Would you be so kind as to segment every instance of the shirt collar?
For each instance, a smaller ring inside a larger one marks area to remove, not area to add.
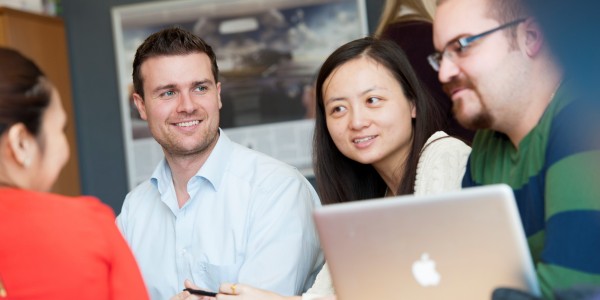
[[[162,195],[167,192],[172,184],[171,182],[172,180],[171,171],[165,158],[163,157],[158,165],[153,172],[151,176],[150,181],[153,185],[157,187],[160,194]]]
[[[229,166],[229,158],[233,149],[233,143],[220,128],[219,130],[219,136],[216,145],[212,150],[207,160],[190,181],[204,178],[212,185],[215,190],[219,190],[225,172],[222,172]],[[161,194],[163,194],[168,191],[172,184],[172,176],[170,168],[165,158],[163,158],[153,173],[150,180],[152,184],[156,186]]]
[[[205,179],[212,184],[213,188],[218,191],[221,185],[222,179],[225,173],[224,171],[228,168],[231,154],[233,150],[233,143],[220,128],[219,131],[219,137],[217,142],[207,160],[194,177],[199,177]]]

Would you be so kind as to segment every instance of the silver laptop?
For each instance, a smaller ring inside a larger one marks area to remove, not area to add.
[[[536,296],[540,294],[535,272],[512,191],[506,184],[472,188],[431,196],[404,196],[324,206],[315,211],[314,216],[338,299],[344,300],[369,299],[491,299],[493,290],[500,287],[508,287],[526,291]]]

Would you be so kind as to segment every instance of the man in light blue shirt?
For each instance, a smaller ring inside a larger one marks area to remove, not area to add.
[[[160,31],[147,38],[137,51],[133,66],[134,100],[142,118],[146,120],[153,136],[162,147],[165,157],[155,170],[150,180],[141,184],[127,195],[117,223],[129,243],[138,261],[152,299],[167,299],[181,291],[185,279],[190,279],[197,285],[208,290],[217,291],[221,282],[240,282],[287,295],[297,295],[310,287],[323,262],[317,234],[312,219],[312,210],[320,204],[316,193],[308,181],[294,168],[267,156],[234,143],[219,129],[220,85],[215,55],[211,47],[199,38],[179,27]]]

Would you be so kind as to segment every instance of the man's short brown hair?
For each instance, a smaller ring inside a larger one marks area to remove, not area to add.
[[[488,16],[496,20],[501,24],[505,24],[514,21],[518,19],[526,18],[529,14],[526,5],[523,0],[483,0],[487,1],[488,9]],[[516,45],[516,27],[512,27],[514,28],[509,28],[505,31],[512,43]],[[436,2],[437,6],[452,0],[437,0]]]
[[[152,57],[160,56],[179,55],[183,55],[195,53],[206,53],[211,62],[211,69],[214,77],[215,85],[218,81],[218,68],[215,54],[211,46],[199,37],[184,29],[177,27],[164,29],[149,36],[138,48],[136,52],[133,64],[133,72],[132,74],[135,92],[144,98],[143,83],[143,79],[141,75],[141,66],[143,62]]]

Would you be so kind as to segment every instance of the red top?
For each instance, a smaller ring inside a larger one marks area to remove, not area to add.
[[[130,250],[115,224],[114,212],[94,197],[71,197],[7,188],[0,188],[0,299],[3,299],[3,288],[7,299],[148,299],[148,295],[139,270]]]

